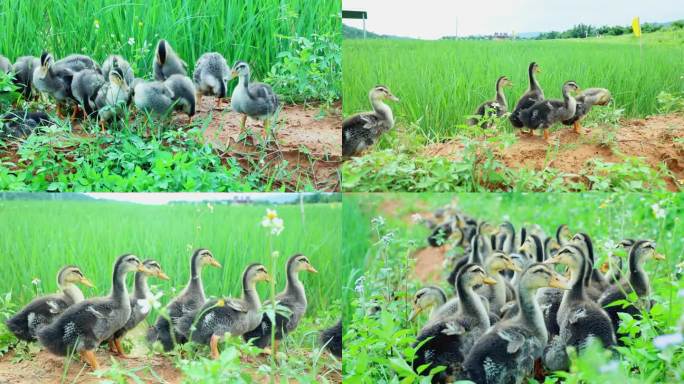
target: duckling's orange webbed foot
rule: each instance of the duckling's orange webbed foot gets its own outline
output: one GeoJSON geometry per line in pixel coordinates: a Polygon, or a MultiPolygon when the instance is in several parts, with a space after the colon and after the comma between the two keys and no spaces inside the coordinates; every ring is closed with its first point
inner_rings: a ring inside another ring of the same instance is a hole
{"type": "Polygon", "coordinates": [[[115,348],[116,346],[117,354],[122,358],[128,358],[121,344],[121,339],[115,339],[114,342],[115,348]]]}
{"type": "Polygon", "coordinates": [[[211,355],[212,359],[216,360],[219,358],[218,343],[220,339],[220,337],[216,335],[212,335],[211,339],[210,340],[210,345],[211,355]]]}
{"type": "Polygon", "coordinates": [[[581,126],[579,120],[574,122],[574,129],[575,133],[579,134],[583,133],[581,131],[581,126]]]}
{"type": "Polygon", "coordinates": [[[549,141],[549,137],[550,137],[548,129],[543,129],[543,136],[545,141],[549,141]]]}
{"type": "Polygon", "coordinates": [[[108,342],[109,351],[114,354],[118,353],[117,352],[116,348],[114,344],[114,340],[113,339],[109,339],[108,342]]]}
{"type": "Polygon", "coordinates": [[[90,365],[93,370],[98,370],[100,367],[95,354],[93,350],[87,350],[80,353],[83,360],[90,365]]]}

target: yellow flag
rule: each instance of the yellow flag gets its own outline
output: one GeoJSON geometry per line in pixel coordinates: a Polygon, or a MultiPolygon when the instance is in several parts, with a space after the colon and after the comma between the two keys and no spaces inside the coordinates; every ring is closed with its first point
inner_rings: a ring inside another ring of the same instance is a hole
{"type": "Polygon", "coordinates": [[[632,22],[632,26],[634,35],[637,37],[641,37],[641,31],[639,17],[635,17],[632,22]]]}

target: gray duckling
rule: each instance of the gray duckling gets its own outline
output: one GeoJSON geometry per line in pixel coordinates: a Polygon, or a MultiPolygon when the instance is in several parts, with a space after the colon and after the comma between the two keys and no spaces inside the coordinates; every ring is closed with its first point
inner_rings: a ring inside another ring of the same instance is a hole
{"type": "Polygon", "coordinates": [[[273,116],[279,108],[279,99],[269,84],[254,82],[250,82],[251,72],[249,65],[245,62],[239,60],[233,67],[231,73],[231,78],[239,77],[239,83],[232,93],[231,106],[234,111],[243,115],[240,126],[244,129],[247,117],[260,120],[264,120],[264,129],[268,132],[270,121],[273,116]]]}
{"type": "Polygon", "coordinates": [[[162,39],[158,43],[155,58],[153,64],[153,70],[156,81],[165,81],[172,75],[177,74],[187,76],[187,65],[184,61],[180,59],[171,46],[167,41],[162,39]]]}
{"type": "Polygon", "coordinates": [[[101,126],[103,131],[105,122],[110,121],[121,116],[125,107],[130,103],[131,97],[131,90],[120,68],[115,68],[109,72],[108,78],[108,82],[103,85],[98,92],[95,100],[95,104],[97,108],[101,126]]]}
{"type": "Polygon", "coordinates": [[[217,108],[221,108],[222,99],[226,97],[227,83],[230,77],[230,71],[226,59],[219,53],[213,52],[203,54],[196,63],[195,70],[193,74],[193,80],[197,93],[197,103],[200,104],[202,95],[207,95],[215,96],[217,98],[216,103],[217,108]]]}
{"type": "Polygon", "coordinates": [[[0,72],[5,73],[10,73],[12,69],[12,65],[9,59],[1,55],[0,56],[0,72]]]}
{"type": "Polygon", "coordinates": [[[131,85],[135,79],[135,75],[133,70],[129,62],[119,55],[110,55],[105,61],[102,66],[102,73],[105,79],[109,78],[110,72],[115,68],[119,67],[127,84],[131,85]]]}
{"type": "Polygon", "coordinates": [[[33,95],[33,74],[36,68],[41,66],[40,58],[32,56],[22,56],[17,59],[12,68],[12,72],[14,73],[14,83],[19,89],[19,91],[23,96],[25,100],[29,100],[33,95]]]}
{"type": "Polygon", "coordinates": [[[191,79],[184,75],[175,74],[169,77],[164,83],[171,91],[173,95],[172,97],[174,104],[173,103],[174,110],[182,112],[186,114],[192,119],[196,112],[195,88],[191,79]]]}
{"type": "Polygon", "coordinates": [[[105,79],[102,74],[98,71],[90,69],[85,69],[74,74],[71,86],[73,96],[78,102],[83,109],[83,118],[85,119],[91,115],[97,110],[95,101],[99,91],[105,84],[105,79]]]}

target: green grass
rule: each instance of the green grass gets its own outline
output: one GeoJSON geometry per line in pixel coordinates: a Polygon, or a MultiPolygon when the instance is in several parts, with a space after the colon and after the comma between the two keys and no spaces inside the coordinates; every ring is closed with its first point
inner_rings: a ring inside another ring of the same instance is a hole
{"type": "MultiPolygon", "coordinates": [[[[422,284],[412,274],[413,260],[405,256],[425,246],[429,231],[424,225],[411,223],[410,214],[426,212],[457,199],[459,208],[470,215],[496,223],[509,219],[517,227],[537,223],[550,235],[560,223],[567,223],[573,232],[585,231],[592,236],[599,264],[606,258],[609,243],[628,237],[656,239],[658,251],[667,257],[666,261],[649,263],[646,267],[653,287],[652,297],[658,303],[643,322],[630,322],[625,328],[631,331],[641,329],[642,335],[631,339],[616,354],[619,364],[609,371],[604,370],[612,358],[599,350],[591,350],[576,360],[567,382],[602,383],[679,382],[684,375],[683,365],[684,345],[679,345],[660,352],[653,346],[655,335],[679,332],[678,322],[684,321],[681,300],[677,295],[684,287],[681,267],[675,266],[684,260],[684,245],[680,240],[684,225],[680,217],[684,211],[684,197],[676,194],[601,194],[593,193],[571,194],[348,194],[343,197],[343,227],[344,289],[345,347],[347,351],[343,372],[345,382],[418,382],[410,366],[411,345],[418,329],[425,321],[424,317],[415,324],[408,323],[406,309],[410,310],[410,303],[405,302],[422,284]],[[371,224],[371,220],[379,215],[385,219],[383,225],[371,224]],[[664,209],[665,217],[656,217],[654,208],[664,209]],[[369,315],[370,311],[379,309],[377,315],[369,315]]],[[[548,377],[546,383],[555,383],[560,375],[548,377]]],[[[436,283],[446,288],[445,275],[436,283]]]]}
{"type": "Polygon", "coordinates": [[[57,59],[72,53],[86,54],[101,62],[110,54],[121,54],[131,62],[138,76],[151,76],[154,51],[157,41],[162,38],[167,40],[192,69],[197,59],[205,52],[221,52],[231,64],[238,60],[249,61],[256,78],[263,78],[277,61],[277,55],[291,49],[293,36],[309,37],[315,34],[340,35],[340,1],[327,0],[311,3],[304,0],[264,0],[240,1],[208,0],[204,1],[174,0],[167,1],[97,0],[83,2],[67,0],[50,0],[34,2],[21,2],[2,0],[0,4],[0,25],[13,27],[0,29],[0,53],[13,60],[22,55],[40,56],[43,50],[51,51],[57,59]]]}
{"type": "Polygon", "coordinates": [[[402,102],[392,104],[398,125],[406,128],[412,136],[424,137],[431,141],[438,141],[455,135],[468,116],[473,113],[479,104],[494,97],[494,83],[499,76],[507,75],[515,84],[505,92],[511,109],[528,86],[527,67],[531,61],[539,62],[543,72],[537,76],[547,98],[560,98],[562,83],[574,79],[582,88],[601,87],[610,89],[615,100],[612,108],[624,110],[627,117],[640,117],[657,112],[657,95],[662,91],[679,94],[684,90],[684,46],[680,35],[675,35],[674,44],[661,44],[659,40],[646,39],[641,50],[638,43],[626,38],[622,40],[601,39],[579,40],[517,41],[414,41],[392,40],[344,40],[343,45],[343,91],[345,115],[370,109],[367,93],[370,88],[379,83],[387,85],[402,102]]]}
{"type": "MultiPolygon", "coordinates": [[[[143,259],[154,258],[171,278],[168,282],[150,279],[150,283],[164,291],[163,304],[173,296],[172,289],[177,292],[185,286],[189,278],[189,258],[194,249],[201,247],[210,249],[222,265],[223,269],[206,268],[202,276],[207,296],[238,296],[241,291],[241,273],[250,262],[261,262],[270,267],[269,242],[266,230],[259,225],[266,209],[265,205],[241,206],[214,205],[213,212],[206,204],[192,205],[147,206],[123,203],[44,201],[1,201],[0,206],[0,231],[4,233],[0,248],[2,267],[0,271],[0,291],[13,293],[14,301],[21,306],[35,296],[34,278],[40,279],[39,289],[44,292],[56,291],[56,273],[61,266],[72,263],[80,266],[87,277],[95,283],[96,289],[82,288],[86,297],[106,294],[111,288],[112,263],[120,254],[133,253],[143,259]]],[[[275,207],[285,223],[285,231],[273,240],[273,249],[279,251],[278,269],[270,272],[275,276],[278,291],[285,285],[284,264],[288,257],[299,252],[307,255],[319,271],[317,275],[301,273],[309,303],[307,317],[330,309],[340,296],[341,282],[337,264],[340,246],[340,232],[328,230],[341,226],[340,204],[305,204],[303,216],[299,206],[289,205],[275,207]]],[[[261,298],[266,297],[266,286],[260,288],[261,298]]]]}

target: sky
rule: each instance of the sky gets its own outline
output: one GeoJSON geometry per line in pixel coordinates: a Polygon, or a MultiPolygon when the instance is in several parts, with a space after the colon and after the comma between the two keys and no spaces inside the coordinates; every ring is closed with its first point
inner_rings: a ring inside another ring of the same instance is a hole
{"type": "MultiPolygon", "coordinates": [[[[553,30],[566,30],[579,23],[595,25],[629,25],[634,16],[639,16],[642,22],[660,22],[684,19],[684,0],[419,0],[342,0],[344,10],[363,10],[368,11],[367,30],[382,34],[428,39],[438,39],[444,36],[454,36],[458,30],[458,36],[492,34],[496,32],[545,32],[553,30]]],[[[362,24],[360,20],[345,20],[343,23],[360,28],[362,24]]]]}
{"type": "Polygon", "coordinates": [[[161,205],[166,204],[172,201],[201,201],[232,200],[237,196],[243,197],[248,196],[252,201],[259,200],[264,200],[280,203],[295,200],[299,196],[295,194],[269,193],[200,193],[202,194],[194,193],[87,193],[86,195],[99,199],[103,199],[151,205],[161,205]]]}

